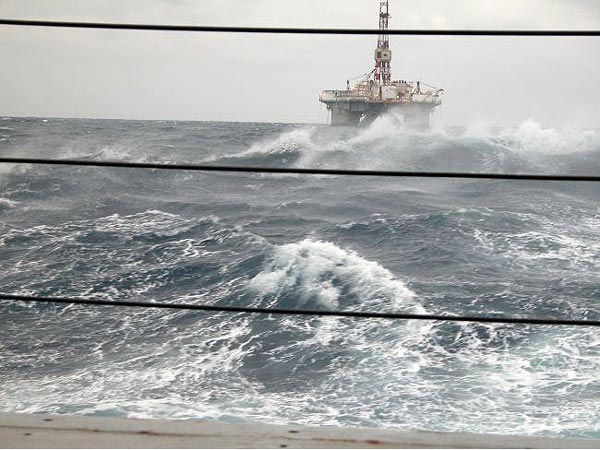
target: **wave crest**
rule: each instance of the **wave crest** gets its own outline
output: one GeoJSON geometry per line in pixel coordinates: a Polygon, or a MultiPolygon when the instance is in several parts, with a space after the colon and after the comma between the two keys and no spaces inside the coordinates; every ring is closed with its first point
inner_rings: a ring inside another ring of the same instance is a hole
{"type": "Polygon", "coordinates": [[[289,295],[305,304],[312,302],[328,308],[338,308],[340,297],[352,303],[343,307],[354,308],[364,306],[376,306],[380,308],[392,309],[409,305],[415,307],[415,294],[401,281],[396,279],[392,273],[377,263],[363,258],[353,251],[340,248],[332,243],[307,239],[299,242],[287,244],[275,247],[272,257],[261,272],[250,281],[250,288],[262,296],[268,296],[277,301],[284,300],[289,295]]]}

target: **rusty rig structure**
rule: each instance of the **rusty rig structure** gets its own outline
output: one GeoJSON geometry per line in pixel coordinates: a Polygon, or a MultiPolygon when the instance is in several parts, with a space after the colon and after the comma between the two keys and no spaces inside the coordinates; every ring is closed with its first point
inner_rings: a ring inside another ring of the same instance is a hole
{"type": "Polygon", "coordinates": [[[375,68],[367,74],[351,89],[347,80],[347,90],[323,90],[318,99],[327,106],[327,110],[331,112],[331,125],[357,125],[371,122],[383,113],[391,110],[395,113],[402,116],[402,120],[405,125],[415,128],[429,128],[431,113],[435,107],[441,105],[443,90],[418,81],[392,80],[391,67],[392,54],[389,44],[389,37],[387,33],[389,26],[389,0],[380,0],[379,27],[380,32],[375,53],[375,68]]]}

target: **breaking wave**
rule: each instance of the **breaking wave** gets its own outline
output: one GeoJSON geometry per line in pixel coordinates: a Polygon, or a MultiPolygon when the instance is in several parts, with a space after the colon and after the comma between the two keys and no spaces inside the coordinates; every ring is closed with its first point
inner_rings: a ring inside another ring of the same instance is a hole
{"type": "Polygon", "coordinates": [[[262,271],[250,281],[250,287],[261,295],[273,298],[272,304],[283,297],[290,297],[300,300],[300,306],[315,303],[328,309],[352,309],[373,307],[379,310],[389,310],[406,309],[409,305],[414,309],[414,293],[398,280],[387,270],[375,262],[364,259],[351,250],[346,251],[329,242],[314,241],[307,239],[300,242],[283,245],[276,247],[270,260],[262,271]],[[340,306],[340,298],[344,299],[340,306]]]}
{"type": "Polygon", "coordinates": [[[238,163],[255,164],[291,164],[297,167],[326,167],[331,168],[433,170],[554,173],[558,170],[566,170],[572,173],[581,173],[584,167],[572,164],[565,157],[575,154],[592,161],[595,166],[584,168],[590,171],[600,167],[597,156],[600,152],[600,135],[599,131],[558,130],[544,127],[533,121],[527,121],[512,129],[496,129],[477,126],[446,130],[437,128],[426,132],[415,132],[398,127],[394,118],[383,116],[364,129],[333,129],[318,127],[307,127],[297,128],[256,144],[240,152],[223,156],[210,156],[211,161],[223,161],[234,160],[238,163]]]}
{"type": "Polygon", "coordinates": [[[228,154],[221,156],[211,156],[205,159],[208,161],[215,161],[242,160],[255,161],[288,163],[300,156],[303,152],[312,147],[312,142],[311,138],[315,128],[300,128],[284,132],[275,138],[256,143],[251,146],[247,149],[237,153],[228,154]]]}

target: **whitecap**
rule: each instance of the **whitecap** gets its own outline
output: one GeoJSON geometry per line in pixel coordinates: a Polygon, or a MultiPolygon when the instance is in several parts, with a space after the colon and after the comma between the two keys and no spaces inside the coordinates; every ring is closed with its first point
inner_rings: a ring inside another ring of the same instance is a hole
{"type": "Polygon", "coordinates": [[[15,208],[19,203],[19,202],[12,200],[6,198],[0,197],[0,207],[4,206],[10,208],[15,208]]]}
{"type": "Polygon", "coordinates": [[[591,130],[584,131],[573,129],[563,129],[547,128],[532,120],[527,120],[519,125],[516,129],[507,130],[500,133],[499,138],[506,146],[516,152],[550,154],[569,154],[593,151],[600,151],[600,135],[597,131],[591,130]]]}
{"type": "Polygon", "coordinates": [[[241,152],[230,154],[215,156],[208,158],[207,161],[212,161],[225,158],[240,158],[255,157],[275,155],[286,155],[299,154],[313,147],[311,138],[314,132],[314,128],[300,128],[285,132],[273,139],[257,142],[247,149],[241,152]]]}
{"type": "Polygon", "coordinates": [[[324,306],[330,308],[339,307],[343,291],[360,298],[360,306],[397,307],[416,306],[415,293],[389,271],[376,262],[365,259],[352,250],[345,250],[332,243],[306,239],[299,242],[277,246],[273,250],[271,258],[261,272],[250,281],[249,286],[253,291],[263,296],[271,294],[278,296],[294,290],[304,302],[314,298],[324,306]]]}

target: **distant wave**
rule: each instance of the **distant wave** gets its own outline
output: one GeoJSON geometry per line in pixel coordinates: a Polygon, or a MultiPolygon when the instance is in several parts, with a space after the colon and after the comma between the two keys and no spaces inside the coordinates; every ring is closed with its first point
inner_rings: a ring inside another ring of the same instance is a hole
{"type": "MultiPolygon", "coordinates": [[[[276,137],[253,145],[245,150],[235,153],[210,157],[208,161],[229,162],[244,164],[292,165],[296,167],[313,167],[371,169],[438,170],[506,172],[554,173],[557,169],[557,157],[561,168],[566,162],[560,157],[574,154],[589,155],[595,158],[600,154],[600,133],[593,131],[560,130],[545,128],[532,121],[527,121],[513,129],[497,130],[479,127],[465,128],[458,133],[436,128],[426,132],[414,132],[397,126],[393,119],[383,116],[364,129],[336,129],[305,127],[284,132],[276,137]]],[[[568,163],[566,169],[572,172],[582,172],[568,163]]],[[[600,168],[600,162],[593,162],[593,168],[600,168]]]]}

